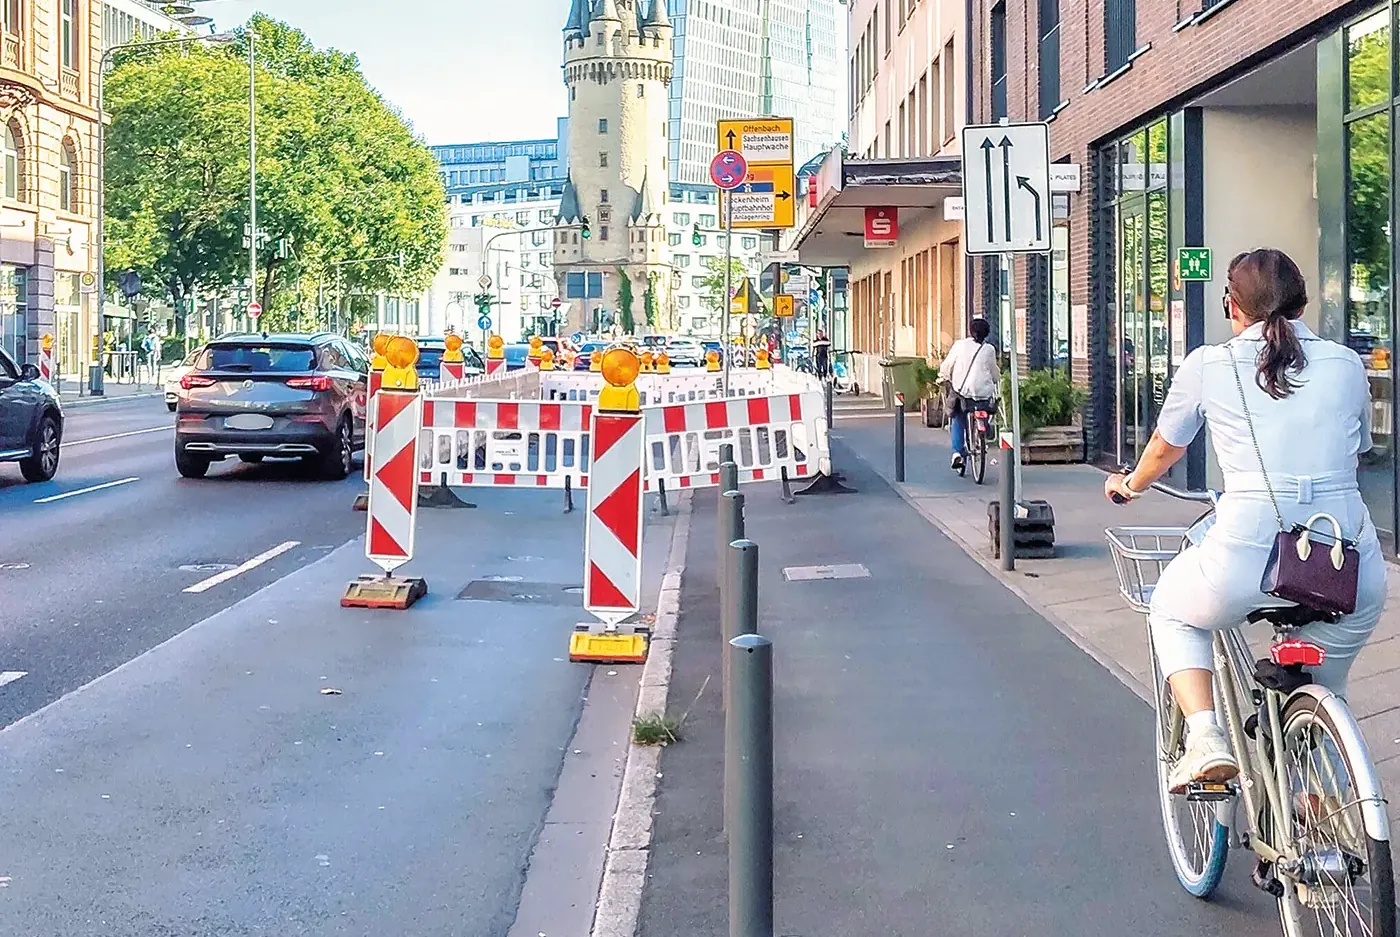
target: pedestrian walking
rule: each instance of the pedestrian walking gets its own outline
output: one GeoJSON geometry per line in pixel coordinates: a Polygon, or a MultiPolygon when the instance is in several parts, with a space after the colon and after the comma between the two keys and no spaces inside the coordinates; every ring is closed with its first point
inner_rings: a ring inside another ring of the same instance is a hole
{"type": "Polygon", "coordinates": [[[825,380],[830,376],[831,366],[830,355],[831,343],[823,330],[818,330],[812,345],[813,357],[816,373],[819,379],[825,380]]]}

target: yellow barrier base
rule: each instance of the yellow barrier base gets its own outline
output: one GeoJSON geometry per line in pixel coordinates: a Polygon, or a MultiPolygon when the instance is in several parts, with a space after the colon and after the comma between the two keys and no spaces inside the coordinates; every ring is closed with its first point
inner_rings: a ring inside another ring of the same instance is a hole
{"type": "Polygon", "coordinates": [[[570,640],[569,658],[571,662],[596,663],[645,663],[648,647],[647,635],[643,633],[621,634],[600,634],[584,630],[573,633],[570,640]]]}
{"type": "Polygon", "coordinates": [[[426,582],[423,578],[408,578],[369,576],[363,576],[356,581],[349,584],[340,602],[341,606],[376,609],[406,610],[429,592],[426,582]]]}

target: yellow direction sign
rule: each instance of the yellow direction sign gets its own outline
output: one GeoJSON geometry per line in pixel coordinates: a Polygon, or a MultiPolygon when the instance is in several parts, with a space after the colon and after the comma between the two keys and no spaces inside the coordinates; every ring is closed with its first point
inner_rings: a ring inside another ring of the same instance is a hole
{"type": "Polygon", "coordinates": [[[794,316],[794,296],[787,294],[779,294],[774,296],[774,314],[778,317],[790,317],[794,316]]]}
{"type": "Polygon", "coordinates": [[[732,218],[732,227],[763,229],[790,228],[795,225],[796,190],[793,161],[793,118],[756,118],[752,119],[722,120],[718,122],[718,149],[739,151],[744,157],[749,170],[744,183],[728,193],[721,193],[727,218],[732,218]]]}
{"type": "Polygon", "coordinates": [[[739,286],[731,300],[731,314],[746,315],[749,313],[750,297],[751,296],[748,278],[745,278],[739,286]]]}

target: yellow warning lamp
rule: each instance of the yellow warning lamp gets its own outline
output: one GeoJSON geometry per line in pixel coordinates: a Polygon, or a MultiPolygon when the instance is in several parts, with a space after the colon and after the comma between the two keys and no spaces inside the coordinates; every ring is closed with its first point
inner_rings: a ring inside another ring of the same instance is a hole
{"type": "Polygon", "coordinates": [[[655,369],[654,366],[654,358],[652,352],[648,351],[641,352],[639,360],[639,368],[641,373],[653,373],[655,369]]]}
{"type": "Polygon", "coordinates": [[[637,412],[640,407],[639,394],[635,386],[635,381],[641,369],[641,364],[636,354],[626,348],[612,348],[602,356],[601,369],[606,386],[600,393],[597,405],[599,410],[617,412],[637,412]]]}
{"type": "Polygon", "coordinates": [[[528,357],[532,360],[538,361],[540,357],[543,346],[542,339],[538,336],[532,336],[529,341],[528,357]]]}
{"type": "Polygon", "coordinates": [[[443,361],[451,363],[459,363],[465,360],[461,349],[463,345],[463,340],[458,334],[448,334],[445,339],[445,351],[443,357],[443,361]]]}
{"type": "Polygon", "coordinates": [[[54,338],[52,334],[47,333],[42,336],[41,342],[44,352],[51,352],[54,341],[54,338]]]}
{"type": "Polygon", "coordinates": [[[595,351],[590,354],[590,365],[589,370],[593,372],[601,372],[602,366],[603,352],[595,351]]]}
{"type": "Polygon", "coordinates": [[[419,356],[419,350],[414,340],[406,336],[395,336],[388,342],[384,355],[387,363],[382,380],[382,388],[416,391],[418,387],[418,379],[415,365],[419,356]]]}
{"type": "Polygon", "coordinates": [[[555,368],[553,351],[546,347],[540,354],[540,370],[554,370],[555,368]]]}
{"type": "Polygon", "coordinates": [[[487,347],[487,358],[493,360],[504,359],[503,340],[501,336],[492,334],[488,340],[487,347]]]}
{"type": "Polygon", "coordinates": [[[655,363],[655,368],[658,373],[670,373],[671,369],[668,354],[661,352],[656,356],[655,363]]]}
{"type": "Polygon", "coordinates": [[[755,369],[771,369],[768,350],[759,348],[755,354],[755,369]]]}
{"type": "Polygon", "coordinates": [[[383,371],[388,365],[386,354],[390,341],[395,337],[390,333],[381,332],[376,335],[373,341],[373,355],[370,368],[377,371],[383,371]]]}
{"type": "Polygon", "coordinates": [[[1372,370],[1385,371],[1390,369],[1391,361],[1391,354],[1389,349],[1383,346],[1377,346],[1372,353],[1372,370]]]}
{"type": "Polygon", "coordinates": [[[713,349],[706,352],[706,369],[710,372],[716,372],[721,370],[719,357],[719,353],[713,349]]]}

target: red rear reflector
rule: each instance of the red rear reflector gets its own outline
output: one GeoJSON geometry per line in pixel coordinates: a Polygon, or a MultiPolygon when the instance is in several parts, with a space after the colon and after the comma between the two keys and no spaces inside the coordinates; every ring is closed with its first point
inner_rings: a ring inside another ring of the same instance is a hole
{"type": "Polygon", "coordinates": [[[187,390],[199,387],[206,387],[214,385],[216,383],[215,379],[187,374],[181,378],[180,385],[182,389],[187,390]]]}
{"type": "Polygon", "coordinates": [[[1273,645],[1270,650],[1271,658],[1277,664],[1281,666],[1300,665],[1304,667],[1318,667],[1325,661],[1326,651],[1318,645],[1300,640],[1289,640],[1273,645]]]}
{"type": "Polygon", "coordinates": [[[331,387],[331,380],[328,376],[320,375],[321,376],[289,378],[286,383],[290,387],[304,389],[309,389],[315,391],[328,391],[331,387]]]}

